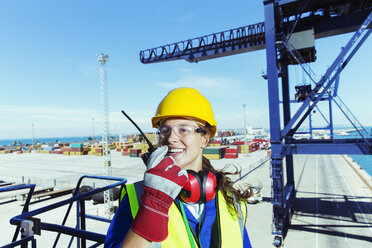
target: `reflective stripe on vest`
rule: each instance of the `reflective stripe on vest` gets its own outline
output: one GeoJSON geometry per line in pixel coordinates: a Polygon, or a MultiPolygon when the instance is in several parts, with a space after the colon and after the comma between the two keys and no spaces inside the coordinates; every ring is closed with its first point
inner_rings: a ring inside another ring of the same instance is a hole
{"type": "Polygon", "coordinates": [[[123,197],[127,194],[128,194],[129,204],[131,209],[131,213],[133,218],[134,219],[137,214],[139,207],[140,200],[143,192],[143,181],[141,181],[131,184],[126,184],[121,193],[120,199],[120,203],[122,201],[123,197]]]}
{"type": "MultiPolygon", "coordinates": [[[[244,203],[236,204],[239,212],[238,216],[230,210],[221,191],[218,191],[218,195],[216,204],[216,208],[218,206],[217,214],[220,216],[219,220],[221,248],[230,247],[243,247],[244,228],[246,217],[246,206],[244,203]]],[[[164,241],[158,243],[153,241],[152,247],[160,247],[167,248],[180,247],[191,248],[189,239],[182,215],[174,202],[169,209],[168,236],[164,241]]],[[[126,187],[128,194],[129,202],[131,207],[131,211],[133,211],[132,206],[138,205],[140,198],[137,194],[133,194],[137,197],[130,197],[131,195],[128,191],[129,188],[137,191],[140,188],[128,185],[126,187]]],[[[133,219],[137,215],[132,213],[133,219]]],[[[193,237],[194,244],[198,244],[197,243],[193,237]]]]}

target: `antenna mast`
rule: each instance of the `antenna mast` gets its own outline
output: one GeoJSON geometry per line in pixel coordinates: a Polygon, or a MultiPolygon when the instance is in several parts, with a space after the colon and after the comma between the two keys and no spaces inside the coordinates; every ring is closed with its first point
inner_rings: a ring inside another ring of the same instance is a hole
{"type": "MultiPolygon", "coordinates": [[[[103,119],[102,142],[103,149],[104,167],[104,175],[110,177],[112,176],[111,157],[108,136],[109,138],[109,122],[108,109],[107,88],[107,84],[105,78],[106,74],[105,73],[106,62],[108,61],[109,56],[105,54],[101,53],[101,54],[97,56],[101,66],[100,69],[100,77],[101,95],[101,99],[103,114],[103,119]]],[[[110,215],[113,206],[111,201],[112,197],[112,189],[104,191],[104,200],[106,213],[110,215]]],[[[104,184],[109,185],[108,180],[104,184]]]]}

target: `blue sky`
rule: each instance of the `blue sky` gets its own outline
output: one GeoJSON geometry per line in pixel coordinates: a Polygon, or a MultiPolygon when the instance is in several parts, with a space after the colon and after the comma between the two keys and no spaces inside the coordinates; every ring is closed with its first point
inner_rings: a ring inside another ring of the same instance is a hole
{"type": "MultiPolygon", "coordinates": [[[[17,1],[0,1],[0,29],[2,33],[0,43],[2,58],[0,62],[1,74],[0,87],[0,139],[31,138],[33,122],[35,138],[92,135],[92,117],[96,136],[101,133],[101,110],[99,64],[95,55],[102,52],[110,55],[107,66],[108,100],[111,133],[133,133],[136,129],[119,113],[122,108],[146,131],[152,131],[150,120],[156,109],[157,105],[170,89],[182,86],[195,87],[209,99],[214,109],[219,129],[242,128],[244,119],[242,103],[246,103],[247,123],[254,127],[269,127],[268,114],[267,83],[260,75],[266,66],[265,51],[259,51],[201,62],[197,64],[184,61],[167,62],[143,65],[139,60],[139,51],[146,49],[204,35],[264,21],[263,1],[208,1],[148,1],[126,1],[70,0],[60,1],[36,0],[32,1],[21,0],[17,1]]],[[[371,104],[371,67],[370,58],[372,43],[369,38],[342,74],[339,94],[346,104],[364,125],[372,125],[371,104]]],[[[310,66],[320,78],[352,34],[316,40],[316,45],[318,61],[310,66]]],[[[291,67],[290,79],[305,79],[299,67],[291,67]]],[[[348,123],[335,111],[335,124],[348,123]]],[[[291,80],[292,91],[298,82],[291,80]]]]}

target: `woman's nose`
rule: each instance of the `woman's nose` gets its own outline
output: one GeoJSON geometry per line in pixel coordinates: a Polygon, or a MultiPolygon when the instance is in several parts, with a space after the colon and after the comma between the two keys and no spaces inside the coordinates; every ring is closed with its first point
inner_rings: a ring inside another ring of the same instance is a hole
{"type": "Polygon", "coordinates": [[[172,128],[169,134],[167,139],[169,143],[175,143],[173,142],[179,141],[179,138],[176,134],[173,128],[172,128]]]}

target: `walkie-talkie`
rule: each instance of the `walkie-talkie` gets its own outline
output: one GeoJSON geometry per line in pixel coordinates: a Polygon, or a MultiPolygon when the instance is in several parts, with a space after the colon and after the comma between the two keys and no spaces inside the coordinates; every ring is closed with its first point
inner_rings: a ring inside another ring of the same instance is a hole
{"type": "Polygon", "coordinates": [[[156,150],[154,146],[152,144],[148,139],[146,136],[135,122],[122,110],[121,112],[125,115],[128,119],[137,129],[143,136],[146,141],[147,142],[149,146],[148,153],[143,154],[141,157],[146,166],[147,164],[147,162],[151,154],[156,150]]]}

